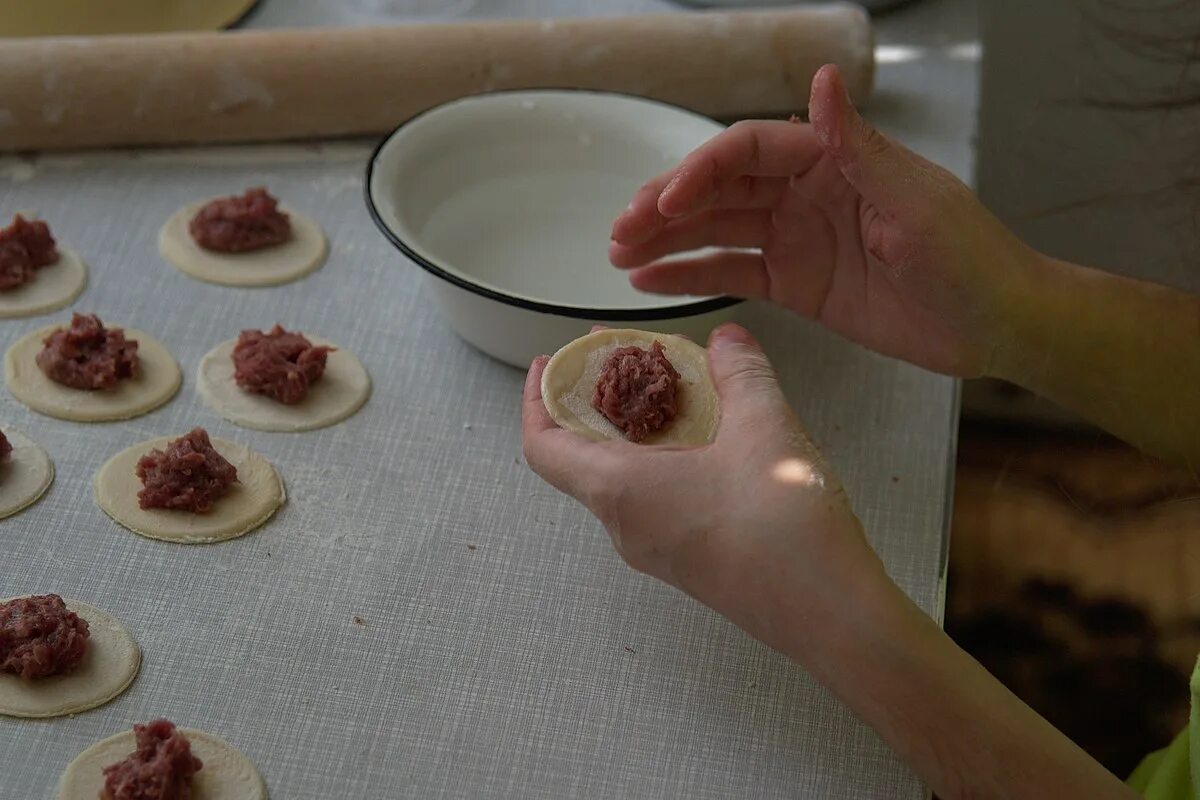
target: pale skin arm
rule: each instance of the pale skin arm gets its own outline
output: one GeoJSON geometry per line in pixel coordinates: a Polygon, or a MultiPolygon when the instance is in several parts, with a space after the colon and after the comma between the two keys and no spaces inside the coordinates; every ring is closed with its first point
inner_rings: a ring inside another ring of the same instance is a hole
{"type": "Polygon", "coordinates": [[[1052,400],[1149,453],[1200,470],[1200,297],[1154,284],[1134,280],[1044,257],[1023,296],[1025,308],[1013,309],[1011,327],[999,346],[990,374],[1014,382],[1052,400]]]}
{"type": "MultiPolygon", "coordinates": [[[[639,289],[670,294],[727,294],[771,300],[873,350],[960,377],[1002,376],[1044,393],[1144,447],[1185,460],[1198,458],[1199,414],[1188,415],[1200,383],[1200,322],[1194,297],[1050,260],[1017,240],[955,177],[876,133],[852,108],[835,69],[826,67],[814,79],[809,125],[757,121],[734,126],[643,187],[614,225],[610,258],[639,289]],[[661,262],[663,257],[708,246],[742,249],[661,262]]],[[[883,737],[942,798],[1128,798],[1136,795],[1005,689],[955,644],[889,580],[835,478],[782,399],[769,364],[747,331],[726,326],[710,341],[710,368],[721,396],[723,424],[714,445],[690,450],[666,450],[621,442],[591,443],[553,426],[538,395],[544,359],[533,364],[525,392],[525,448],[531,467],[593,511],[630,565],[677,586],[805,667],[883,737]]]]}
{"type": "Polygon", "coordinates": [[[766,122],[739,123],[698,149],[675,168],[646,184],[614,226],[610,256],[639,289],[670,294],[724,293],[769,300],[792,309],[871,349],[956,377],[1001,377],[1045,396],[1150,453],[1198,468],[1200,455],[1200,297],[1056,260],[1030,249],[996,220],[954,176],[879,134],[858,115],[846,96],[835,68],[826,67],[815,77],[810,108],[813,125],[766,122]],[[674,262],[658,262],[664,256],[706,245],[759,248],[757,253],[732,253],[674,262]]]}
{"type": "MultiPolygon", "coordinates": [[[[873,578],[854,581],[854,597],[831,601],[826,619],[779,618],[781,639],[773,645],[805,667],[889,744],[940,798],[1132,798],[1136,794],[1021,701],[957,645],[882,574],[873,578]]],[[[771,618],[788,613],[787,603],[772,597],[762,608],[771,618]]]]}
{"type": "Polygon", "coordinates": [[[594,443],[556,427],[539,396],[544,357],[533,364],[524,389],[525,454],[530,465],[551,484],[579,499],[603,522],[619,553],[631,566],[673,584],[805,667],[891,745],[941,798],[1133,798],[1124,785],[1021,702],[957,646],[890,581],[837,482],[784,402],[764,354],[746,331],[730,325],[716,331],[710,345],[710,366],[722,400],[722,424],[715,444],[705,448],[681,449],[648,447],[621,442],[594,443]]]}

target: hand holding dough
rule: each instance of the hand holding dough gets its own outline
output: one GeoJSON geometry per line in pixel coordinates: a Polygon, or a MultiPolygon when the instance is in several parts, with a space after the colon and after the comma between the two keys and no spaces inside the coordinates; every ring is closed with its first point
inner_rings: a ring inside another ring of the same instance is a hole
{"type": "Polygon", "coordinates": [[[664,429],[644,439],[643,444],[671,445],[702,445],[710,443],[715,436],[720,416],[718,397],[709,373],[706,350],[681,336],[628,329],[604,329],[595,331],[564,346],[551,358],[542,375],[542,398],[549,414],[559,426],[593,440],[624,439],[624,433],[592,406],[592,398],[603,367],[609,355],[618,348],[634,346],[649,350],[656,340],[662,344],[668,359],[680,375],[678,415],[664,429]]]}

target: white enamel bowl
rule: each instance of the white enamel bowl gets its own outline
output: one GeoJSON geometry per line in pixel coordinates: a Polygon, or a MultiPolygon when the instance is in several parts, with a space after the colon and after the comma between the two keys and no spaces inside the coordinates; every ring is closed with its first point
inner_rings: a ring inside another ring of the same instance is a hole
{"type": "Polygon", "coordinates": [[[502,361],[519,367],[587,332],[594,323],[682,333],[702,342],[710,329],[730,316],[737,301],[730,298],[661,297],[632,290],[625,274],[608,264],[607,247],[612,221],[622,211],[637,188],[721,130],[719,123],[677,107],[629,96],[575,90],[533,90],[478,95],[441,105],[403,124],[381,143],[367,167],[367,204],[378,227],[403,254],[425,270],[434,299],[454,330],[473,346],[502,361]]]}

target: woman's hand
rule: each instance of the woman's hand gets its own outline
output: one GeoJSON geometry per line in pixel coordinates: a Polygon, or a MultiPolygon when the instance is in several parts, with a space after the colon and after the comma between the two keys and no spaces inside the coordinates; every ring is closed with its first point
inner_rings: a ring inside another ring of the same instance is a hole
{"type": "Polygon", "coordinates": [[[800,313],[869,348],[936,371],[966,377],[987,374],[998,344],[1004,342],[1010,317],[1022,307],[1023,288],[1041,258],[1001,225],[953,175],[887,139],[868,125],[851,105],[835,66],[826,66],[814,77],[809,108],[812,124],[756,121],[736,124],[689,155],[680,165],[645,185],[614,224],[610,249],[612,264],[631,271],[630,282],[640,290],[668,294],[723,294],[769,300],[800,313]],[[666,256],[707,247],[725,248],[724,252],[660,261],[666,256]]]}
{"type": "Polygon", "coordinates": [[[709,345],[710,368],[721,400],[722,416],[715,443],[701,448],[654,447],[619,441],[596,443],[557,427],[547,413],[539,391],[545,358],[533,363],[524,392],[524,441],[526,458],[536,473],[589,508],[603,523],[620,555],[634,568],[671,583],[724,614],[770,644],[782,646],[759,610],[766,603],[783,603],[801,617],[814,612],[832,598],[862,589],[859,580],[886,579],[838,482],[793,415],[776,382],[770,364],[748,331],[730,324],[715,331],[709,345]]]}
{"type": "Polygon", "coordinates": [[[731,324],[715,331],[709,343],[710,368],[720,396],[723,415],[715,442],[700,448],[653,447],[621,441],[593,442],[555,426],[539,395],[545,356],[533,362],[525,385],[523,408],[525,455],[531,467],[554,486],[578,499],[600,519],[621,555],[633,567],[675,585],[721,613],[755,637],[798,661],[893,746],[941,798],[1084,797],[1131,798],[1125,787],[1019,701],[959,648],[891,582],[868,544],[838,482],[788,408],[762,351],[746,331],[731,324]]]}
{"type": "Polygon", "coordinates": [[[531,467],[551,484],[581,501],[599,518],[628,564],[681,588],[762,641],[796,660],[880,734],[942,798],[1084,797],[1129,800],[1130,791],[1013,696],[959,648],[891,582],[867,542],[839,484],[789,410],[762,351],[746,331],[730,324],[715,331],[709,343],[710,368],[720,396],[723,415],[715,442],[700,448],[651,447],[622,441],[592,442],[555,426],[539,394],[546,358],[535,360],[525,384],[523,408],[525,456],[531,467]]]}

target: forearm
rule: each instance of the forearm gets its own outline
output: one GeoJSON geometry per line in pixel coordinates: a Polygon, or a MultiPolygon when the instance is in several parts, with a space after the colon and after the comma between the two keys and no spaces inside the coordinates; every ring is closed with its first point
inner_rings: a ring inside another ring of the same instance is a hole
{"type": "Polygon", "coordinates": [[[754,607],[736,610],[731,617],[767,643],[795,659],[879,734],[942,799],[1043,797],[1104,799],[1133,797],[1130,790],[1003,687],[976,662],[961,650],[887,578],[873,552],[868,559],[826,565],[831,570],[847,574],[832,577],[828,585],[858,587],[852,595],[821,597],[796,594],[793,582],[764,578],[755,595],[742,598],[754,607]]]}
{"type": "Polygon", "coordinates": [[[1172,289],[1046,258],[1037,273],[1030,275],[1008,315],[1013,324],[997,350],[992,375],[1014,382],[1071,410],[1145,451],[1193,467],[1200,466],[1200,298],[1172,289]]]}
{"type": "Polygon", "coordinates": [[[948,638],[929,618],[889,584],[888,597],[864,598],[863,618],[831,634],[828,653],[809,659],[818,678],[879,733],[942,798],[1129,798],[1130,790],[1012,694],[948,638]]]}

